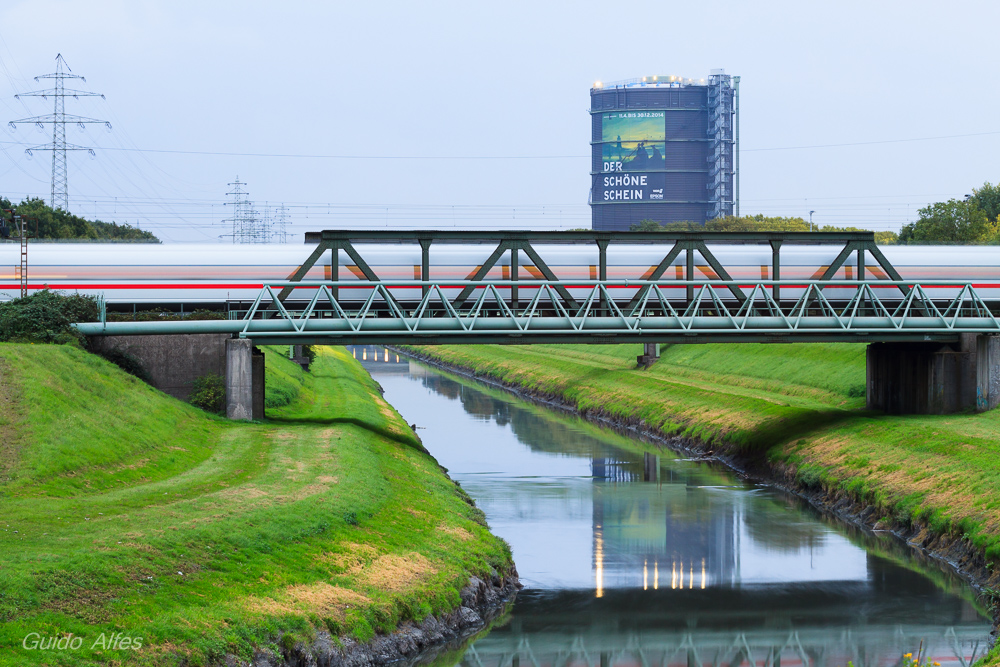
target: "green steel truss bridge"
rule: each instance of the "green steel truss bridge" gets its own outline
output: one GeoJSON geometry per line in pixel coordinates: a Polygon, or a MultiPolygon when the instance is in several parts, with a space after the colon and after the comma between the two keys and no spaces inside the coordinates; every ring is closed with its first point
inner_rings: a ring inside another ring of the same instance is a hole
{"type": "Polygon", "coordinates": [[[307,235],[307,243],[316,243],[310,255],[287,280],[255,282],[256,299],[227,313],[228,319],[148,322],[108,321],[102,301],[101,322],[76,324],[85,335],[227,333],[259,343],[362,344],[654,342],[662,343],[847,341],[852,342],[955,342],[961,334],[1000,334],[995,304],[989,303],[971,281],[937,280],[927,283],[904,279],[877,248],[872,233],[734,233],[492,232],[326,231],[307,235]],[[434,280],[430,249],[435,244],[489,244],[495,250],[466,280],[434,280]],[[708,247],[717,244],[767,244],[771,248],[770,279],[736,281],[708,247]],[[382,279],[364,255],[370,244],[419,244],[422,259],[419,280],[382,279]],[[597,247],[597,280],[560,279],[534,247],[569,244],[597,247]],[[781,247],[789,244],[834,245],[841,247],[836,259],[807,280],[781,280],[781,247]],[[663,247],[662,260],[641,280],[608,279],[607,247],[621,244],[663,247]],[[340,252],[348,255],[363,280],[340,280],[340,252]],[[329,281],[304,280],[310,268],[329,265],[329,281]],[[523,255],[533,263],[531,280],[518,276],[518,260],[523,255]],[[706,263],[713,278],[698,280],[695,269],[696,254],[706,263]],[[866,255],[874,258],[879,274],[890,279],[871,279],[865,264],[866,255]],[[506,258],[510,280],[496,280],[496,269],[506,258]],[[844,266],[851,266],[855,280],[833,279],[844,266]]]}
{"type": "Polygon", "coordinates": [[[366,295],[361,303],[342,304],[328,283],[265,283],[250,309],[229,312],[230,319],[151,322],[108,322],[102,309],[102,321],[75,325],[85,335],[228,333],[268,344],[294,343],[327,344],[545,343],[710,342],[890,342],[955,341],[959,334],[1000,333],[1000,322],[970,284],[934,282],[933,292],[950,291],[955,295],[945,300],[929,298],[925,285],[901,282],[796,282],[792,285],[804,293],[790,305],[779,305],[770,291],[787,283],[763,282],[750,285],[727,282],[671,282],[668,286],[654,281],[558,282],[519,282],[520,289],[530,288],[535,294],[516,310],[509,299],[512,281],[492,281],[478,289],[478,297],[462,301],[454,293],[476,286],[469,281],[429,282],[416,281],[368,282],[352,283],[351,290],[366,295]],[[279,297],[282,291],[294,288],[313,292],[303,309],[286,308],[279,297]],[[393,291],[401,288],[417,288],[427,291],[413,309],[401,306],[393,291]],[[909,290],[901,303],[885,305],[875,292],[888,289],[909,290]],[[724,297],[737,287],[745,290],[746,298],[738,303],[724,297]],[[849,292],[846,301],[833,302],[823,291],[849,292]],[[584,292],[577,302],[569,302],[560,291],[584,292]],[[673,292],[693,289],[692,300],[673,292]]]}

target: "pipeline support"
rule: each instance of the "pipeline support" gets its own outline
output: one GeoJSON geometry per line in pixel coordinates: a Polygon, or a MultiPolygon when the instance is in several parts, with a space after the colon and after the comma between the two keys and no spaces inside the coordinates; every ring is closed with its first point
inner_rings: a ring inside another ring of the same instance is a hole
{"type": "Polygon", "coordinates": [[[226,342],[226,416],[230,419],[240,421],[260,420],[264,417],[264,384],[265,370],[263,353],[253,345],[253,340],[242,338],[231,338],[226,342]]]}
{"type": "Polygon", "coordinates": [[[660,343],[643,343],[643,354],[637,357],[637,363],[640,368],[647,368],[653,365],[660,357],[660,343]]]}

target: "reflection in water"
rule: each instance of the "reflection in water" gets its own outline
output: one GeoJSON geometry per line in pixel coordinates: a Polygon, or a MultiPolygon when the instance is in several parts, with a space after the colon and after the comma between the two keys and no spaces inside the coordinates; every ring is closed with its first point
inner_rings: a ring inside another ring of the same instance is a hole
{"type": "Polygon", "coordinates": [[[486,513],[492,529],[510,542],[525,588],[519,596],[508,624],[475,641],[460,660],[470,666],[517,664],[522,659],[537,665],[601,664],[737,665],[747,661],[775,667],[781,664],[838,665],[898,664],[901,653],[914,651],[922,640],[937,662],[963,664],[984,648],[990,625],[968,600],[972,597],[956,578],[932,564],[918,563],[905,545],[862,533],[817,515],[791,497],[741,481],[720,467],[677,457],[616,434],[441,373],[380,348],[357,348],[354,352],[386,390],[386,397],[409,422],[417,422],[425,445],[486,513]]]}

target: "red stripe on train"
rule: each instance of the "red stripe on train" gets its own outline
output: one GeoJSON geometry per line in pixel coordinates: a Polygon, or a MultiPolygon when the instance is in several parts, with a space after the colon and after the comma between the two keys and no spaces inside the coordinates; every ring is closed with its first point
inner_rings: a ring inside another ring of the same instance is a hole
{"type": "MultiPolygon", "coordinates": [[[[54,289],[58,290],[73,289],[130,290],[165,290],[262,289],[266,283],[253,283],[247,284],[225,283],[207,284],[203,283],[187,284],[134,284],[112,283],[107,284],[91,283],[81,284],[44,283],[40,284],[30,284],[26,287],[31,290],[54,289]]],[[[961,289],[965,285],[942,285],[915,283],[926,289],[961,289]]],[[[1000,283],[971,283],[972,288],[985,289],[1000,289],[1000,283]]],[[[422,286],[406,285],[386,285],[387,288],[398,290],[421,290],[422,286]]],[[[328,286],[346,289],[367,289],[367,287],[355,287],[349,282],[332,284],[328,286]]],[[[659,288],[676,290],[684,289],[688,286],[665,283],[658,283],[659,288]]],[[[639,289],[641,285],[611,285],[606,289],[639,289]]],[[[515,286],[526,289],[536,289],[540,284],[527,281],[515,286]]],[[[453,285],[434,283],[443,289],[462,289],[468,285],[453,285]]],[[[569,289],[592,289],[593,285],[571,285],[560,285],[569,289]]],[[[0,289],[20,289],[20,283],[0,284],[0,289]]],[[[804,289],[807,285],[780,285],[780,289],[804,289]]],[[[851,285],[832,285],[825,289],[853,289],[851,285]]],[[[874,286],[874,289],[894,289],[893,285],[874,286]]],[[[743,289],[752,289],[756,284],[738,285],[743,289]]],[[[296,289],[316,289],[317,286],[303,286],[296,289]]],[[[511,286],[497,286],[497,289],[508,290],[511,286]]],[[[716,289],[725,290],[725,286],[715,285],[716,289]]]]}

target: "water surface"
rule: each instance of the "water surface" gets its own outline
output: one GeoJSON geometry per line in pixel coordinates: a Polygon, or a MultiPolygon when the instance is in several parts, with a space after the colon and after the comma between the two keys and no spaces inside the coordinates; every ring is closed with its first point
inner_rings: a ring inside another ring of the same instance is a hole
{"type": "Polygon", "coordinates": [[[754,663],[766,667],[785,665],[900,665],[901,654],[922,648],[941,665],[966,665],[984,651],[990,627],[970,589],[946,569],[888,536],[872,535],[823,516],[796,499],[768,487],[745,482],[720,465],[691,460],[457,376],[443,373],[379,347],[350,347],[385,390],[385,397],[417,430],[426,447],[486,512],[491,529],[510,543],[523,585],[509,619],[443,660],[472,667],[610,665],[712,667],[754,663]]]}

